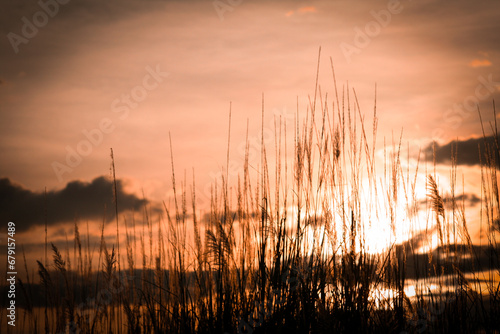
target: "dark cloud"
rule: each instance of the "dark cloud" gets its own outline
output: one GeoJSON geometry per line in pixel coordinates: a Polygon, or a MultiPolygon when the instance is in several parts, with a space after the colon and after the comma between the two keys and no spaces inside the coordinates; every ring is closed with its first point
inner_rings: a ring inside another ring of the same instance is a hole
{"type": "Polygon", "coordinates": [[[471,273],[489,270],[493,270],[500,265],[499,261],[500,247],[496,245],[452,244],[445,246],[439,246],[428,252],[422,252],[422,247],[427,244],[429,240],[436,231],[435,226],[433,228],[419,232],[406,241],[395,245],[396,254],[399,259],[405,261],[406,266],[406,270],[405,274],[407,279],[417,279],[427,276],[425,275],[435,276],[439,274],[442,269],[441,275],[448,275],[456,274],[457,270],[463,273],[471,273]]]}
{"type": "MultiPolygon", "coordinates": [[[[463,201],[465,201],[469,206],[473,206],[481,202],[481,199],[474,194],[470,193],[472,194],[465,194],[458,196],[455,197],[455,201],[458,203],[460,203],[463,201]]],[[[452,200],[452,199],[448,197],[444,198],[445,203],[450,202],[451,204],[452,200]]]]}
{"type": "MultiPolygon", "coordinates": [[[[481,200],[478,196],[472,193],[467,193],[469,194],[456,195],[454,198],[455,204],[460,208],[463,202],[466,206],[474,206],[482,201],[481,200]]],[[[444,202],[446,210],[447,209],[452,210],[453,208],[453,198],[450,196],[446,196],[442,198],[444,202]]],[[[423,199],[418,202],[418,209],[420,209],[428,203],[428,199],[423,199]]],[[[430,202],[429,205],[430,207],[430,202]]]]}
{"type": "MultiPolygon", "coordinates": [[[[48,224],[53,224],[71,221],[75,219],[101,219],[105,216],[107,221],[114,219],[113,183],[105,177],[97,177],[91,183],[78,181],[69,182],[63,190],[50,191],[46,194],[34,192],[12,183],[10,179],[6,178],[0,179],[0,222],[14,221],[18,231],[26,230],[35,225],[44,224],[46,218],[48,224]]],[[[139,198],[132,194],[126,193],[123,189],[123,184],[121,180],[117,180],[117,187],[118,209],[119,213],[127,210],[140,209],[147,201],[139,198]]]]}
{"type": "MultiPolygon", "coordinates": [[[[497,169],[499,166],[499,151],[494,136],[491,136],[483,138],[473,138],[466,140],[459,140],[453,141],[441,146],[436,143],[435,152],[436,163],[441,164],[447,164],[451,163],[452,152],[457,154],[457,164],[470,166],[484,164],[488,164],[488,152],[494,158],[497,169]]],[[[425,158],[429,161],[433,161],[433,145],[431,144],[424,149],[425,158]]]]}
{"type": "Polygon", "coordinates": [[[435,228],[430,228],[432,229],[422,231],[413,236],[405,242],[395,245],[396,249],[396,253],[399,254],[404,251],[412,254],[418,250],[426,243],[428,238],[435,230],[435,228]]]}
{"type": "MultiPolygon", "coordinates": [[[[430,253],[415,253],[406,247],[406,278],[413,279],[421,278],[428,274],[432,276],[439,274],[436,271],[442,270],[442,275],[455,274],[457,269],[463,273],[471,273],[492,270],[498,267],[499,263],[498,256],[500,248],[496,246],[486,245],[475,245],[453,244],[448,247],[439,247],[435,249],[430,253]]],[[[402,256],[402,253],[397,254],[402,256]]]]}
{"type": "MultiPolygon", "coordinates": [[[[466,193],[468,194],[455,195],[454,200],[456,207],[454,208],[459,209],[462,207],[462,203],[468,207],[473,207],[482,201],[476,194],[472,193],[466,193]]],[[[424,210],[431,207],[428,197],[415,202],[414,206],[410,207],[409,213],[410,217],[414,217],[420,210],[424,210]]],[[[444,202],[444,206],[446,210],[453,210],[453,198],[449,195],[442,198],[444,202]]]]}

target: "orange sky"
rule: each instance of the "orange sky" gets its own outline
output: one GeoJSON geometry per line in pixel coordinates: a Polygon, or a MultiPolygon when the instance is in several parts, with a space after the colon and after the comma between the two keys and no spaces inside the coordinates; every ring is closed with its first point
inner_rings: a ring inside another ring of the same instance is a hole
{"type": "Polygon", "coordinates": [[[250,136],[259,136],[262,92],[265,97],[265,123],[270,129],[274,115],[281,115],[292,124],[298,97],[299,108],[305,112],[309,96],[314,94],[318,47],[322,48],[319,81],[323,92],[334,95],[329,56],[334,62],[338,84],[355,87],[362,111],[371,116],[376,83],[380,142],[404,129],[404,140],[411,142],[412,149],[425,148],[434,138],[442,145],[455,138],[464,140],[482,134],[477,115],[467,109],[467,103],[479,102],[485,121],[492,120],[491,101],[500,96],[500,3],[489,1],[357,1],[355,5],[348,1],[133,1],[73,1],[43,8],[35,1],[3,1],[0,17],[2,37],[0,44],[0,178],[7,178],[33,192],[62,189],[73,180],[88,182],[101,175],[109,175],[110,147],[114,150],[118,177],[124,180],[124,189],[142,198],[141,190],[152,201],[167,200],[171,194],[169,134],[171,134],[176,169],[181,178],[186,169],[189,182],[194,167],[200,201],[206,188],[225,164],[226,156],[229,105],[232,101],[231,156],[237,170],[242,165],[241,146],[244,142],[248,119],[250,136]],[[86,152],[80,159],[67,160],[68,150],[86,152]],[[39,24],[36,34],[24,25],[39,24]]]}

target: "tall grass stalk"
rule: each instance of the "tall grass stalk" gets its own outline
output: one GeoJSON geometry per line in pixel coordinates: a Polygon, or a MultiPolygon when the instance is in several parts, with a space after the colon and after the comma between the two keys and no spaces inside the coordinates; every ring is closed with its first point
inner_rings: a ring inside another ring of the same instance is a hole
{"type": "MultiPolygon", "coordinates": [[[[280,118],[274,118],[274,141],[271,146],[264,140],[265,100],[262,95],[261,124],[261,146],[259,162],[251,161],[248,124],[242,173],[233,181],[228,178],[231,147],[231,105],[229,115],[227,161],[220,182],[213,183],[210,204],[206,214],[197,207],[194,169],[191,186],[175,172],[172,140],[169,134],[173,198],[163,204],[164,212],[157,217],[145,206],[142,219],[120,217],[113,150],[111,156],[116,237],[109,239],[105,233],[106,216],[101,226],[100,245],[91,245],[88,223],[85,236],[75,220],[72,266],[68,246],[65,255],[52,243],[53,259],[37,261],[38,283],[27,277],[19,282],[24,293],[26,321],[12,332],[58,333],[69,332],[92,333],[345,333],[498,332],[500,311],[499,257],[497,240],[500,200],[498,186],[499,145],[496,120],[490,127],[495,139],[493,146],[487,139],[481,147],[481,222],[488,232],[486,245],[474,245],[466,218],[465,201],[457,186],[457,151],[451,152],[450,190],[441,189],[438,174],[421,167],[420,156],[411,167],[409,148],[405,161],[403,132],[389,145],[383,140],[383,164],[378,164],[377,132],[378,124],[376,87],[371,121],[361,110],[356,91],[347,85],[338,87],[332,60],[331,66],[334,89],[333,100],[319,85],[319,57],[314,93],[304,111],[297,108],[293,125],[280,118]],[[373,233],[384,228],[388,243],[382,251],[373,252],[373,233]],[[39,304],[29,289],[36,284],[41,287],[44,302],[39,304]],[[120,235],[125,232],[126,261],[121,269],[120,235]],[[426,188],[427,199],[416,196],[421,186],[426,188]],[[435,247],[422,247],[431,244],[433,236],[437,236],[435,247]]],[[[47,248],[47,217],[45,223],[47,248]]]]}

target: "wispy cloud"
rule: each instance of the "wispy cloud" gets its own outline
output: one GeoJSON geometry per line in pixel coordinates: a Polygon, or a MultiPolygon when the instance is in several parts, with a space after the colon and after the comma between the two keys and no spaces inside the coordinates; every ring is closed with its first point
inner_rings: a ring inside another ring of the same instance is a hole
{"type": "Polygon", "coordinates": [[[473,59],[469,64],[469,66],[474,68],[481,67],[488,67],[492,65],[492,64],[489,60],[485,59],[473,59]]]}
{"type": "Polygon", "coordinates": [[[316,7],[312,6],[305,6],[307,7],[302,7],[298,9],[298,12],[301,13],[312,13],[316,12],[316,7]]]}
{"type": "MultiPolygon", "coordinates": [[[[76,218],[83,219],[101,219],[105,216],[108,222],[114,218],[113,183],[107,178],[102,176],[96,178],[91,182],[72,181],[67,184],[65,188],[55,191],[50,191],[46,193],[34,192],[14,183],[8,178],[0,179],[0,221],[15,221],[18,231],[24,231],[35,225],[42,225],[47,218],[47,224],[53,224],[71,221],[76,218]]],[[[117,180],[116,187],[119,213],[129,210],[137,210],[148,202],[124,191],[122,180],[117,180]]]]}
{"type": "Polygon", "coordinates": [[[314,6],[307,6],[303,7],[300,7],[300,8],[296,10],[292,10],[288,11],[285,15],[288,17],[292,16],[296,13],[301,14],[312,13],[316,13],[317,11],[316,7],[314,6]]]}

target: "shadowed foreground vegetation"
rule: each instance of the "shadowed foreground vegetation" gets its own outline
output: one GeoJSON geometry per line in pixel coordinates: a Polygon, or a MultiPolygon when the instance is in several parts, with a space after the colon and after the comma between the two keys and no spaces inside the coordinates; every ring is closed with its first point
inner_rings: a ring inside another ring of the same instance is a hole
{"type": "MultiPolygon", "coordinates": [[[[105,242],[104,231],[96,255],[76,223],[72,246],[62,251],[48,243],[52,261],[39,259],[37,275],[18,275],[18,325],[6,332],[21,333],[403,333],[498,333],[500,329],[499,247],[495,237],[499,215],[499,195],[497,181],[498,141],[481,146],[482,170],[481,220],[490,237],[482,246],[473,245],[468,231],[463,196],[457,190],[456,164],[450,168],[451,188],[445,202],[436,172],[429,172],[423,163],[403,163],[401,138],[384,147],[383,172],[376,169],[376,148],[377,116],[375,107],[372,124],[368,127],[357,101],[356,92],[347,87],[338,92],[332,65],[335,97],[331,103],[318,84],[308,107],[290,128],[279,118],[275,119],[275,140],[271,147],[264,145],[263,134],[259,162],[250,161],[248,143],[243,174],[229,183],[227,169],[219,183],[213,185],[210,211],[203,220],[197,209],[194,174],[191,185],[177,181],[172,156],[172,182],[174,194],[171,205],[164,205],[164,217],[157,224],[145,210],[142,222],[130,222],[117,220],[117,237],[113,245],[105,242]],[[388,226],[389,246],[380,254],[370,252],[369,234],[382,222],[388,226]],[[425,187],[427,199],[423,208],[418,206],[417,189],[425,187]],[[420,246],[429,242],[437,235],[437,247],[426,250],[420,246]],[[127,240],[118,240],[118,226],[126,229],[127,240]],[[425,228],[419,228],[421,219],[426,219],[425,228]],[[404,240],[398,235],[403,228],[404,240]]],[[[1,321],[2,332],[7,328],[5,310],[2,306],[1,321]]]]}

